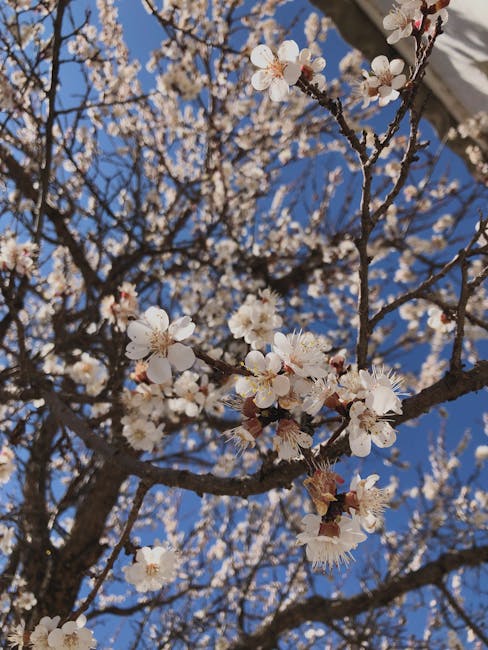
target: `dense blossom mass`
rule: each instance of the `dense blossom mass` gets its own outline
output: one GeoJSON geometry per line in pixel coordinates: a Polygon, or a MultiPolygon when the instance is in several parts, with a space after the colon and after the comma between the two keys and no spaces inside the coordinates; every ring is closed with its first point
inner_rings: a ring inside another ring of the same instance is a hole
{"type": "Polygon", "coordinates": [[[184,0],[140,0],[128,8],[113,0],[5,0],[0,10],[0,214],[6,225],[0,236],[0,492],[0,647],[15,650],[89,650],[99,648],[291,649],[408,648],[475,650],[485,642],[482,570],[488,559],[486,538],[488,496],[482,482],[488,451],[488,414],[450,419],[451,403],[477,392],[471,403],[483,409],[488,381],[486,354],[488,293],[485,138],[488,116],[476,115],[446,134],[473,165],[473,177],[458,179],[440,169],[445,152],[428,146],[421,129],[422,82],[438,38],[448,26],[448,0],[397,0],[382,22],[389,45],[408,38],[413,64],[377,53],[367,65],[360,51],[348,51],[337,63],[338,39],[329,40],[332,19],[314,12],[304,17],[300,3],[184,0]],[[143,40],[134,47],[131,19],[141,20],[143,40]],[[420,633],[409,622],[411,612],[426,624],[420,633]]]}

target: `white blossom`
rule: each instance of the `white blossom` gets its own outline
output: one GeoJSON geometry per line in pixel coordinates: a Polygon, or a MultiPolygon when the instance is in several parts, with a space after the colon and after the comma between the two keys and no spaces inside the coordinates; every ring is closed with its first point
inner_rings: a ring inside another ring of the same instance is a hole
{"type": "Polygon", "coordinates": [[[161,589],[163,585],[174,579],[176,575],[176,552],[168,546],[156,546],[152,547],[144,547],[138,550],[135,557],[135,562],[131,565],[122,568],[127,582],[134,585],[139,593],[161,589]]]}
{"type": "Polygon", "coordinates": [[[297,536],[297,543],[301,545],[306,544],[306,551],[307,559],[313,563],[313,568],[321,567],[328,568],[338,567],[342,564],[348,564],[352,558],[350,551],[366,539],[366,535],[361,531],[359,519],[343,515],[338,522],[323,523],[320,515],[308,514],[303,519],[301,524],[304,531],[297,536]]]}
{"type": "Polygon", "coordinates": [[[193,334],[195,325],[187,315],[170,324],[167,313],[162,309],[151,307],[145,311],[143,318],[130,322],[126,332],[132,340],[127,346],[126,355],[131,359],[137,360],[148,357],[147,376],[150,380],[156,383],[164,383],[172,376],[171,365],[180,371],[188,370],[196,360],[192,348],[179,343],[193,334]]]}
{"type": "Polygon", "coordinates": [[[48,641],[48,636],[50,632],[57,628],[60,620],[60,616],[56,616],[52,618],[45,616],[39,622],[34,629],[30,636],[30,640],[33,650],[49,650],[50,647],[48,641]]]}
{"type": "Polygon", "coordinates": [[[289,90],[289,86],[296,84],[301,74],[301,67],[297,60],[299,54],[299,50],[295,41],[289,40],[283,42],[280,46],[276,56],[267,45],[261,44],[254,48],[251,54],[251,62],[260,69],[253,74],[251,81],[252,86],[257,90],[264,90],[268,89],[271,101],[281,101],[286,100],[289,90]]]}
{"type": "Polygon", "coordinates": [[[316,337],[310,332],[301,332],[285,335],[278,331],[274,337],[274,341],[273,350],[283,361],[286,370],[291,371],[301,377],[321,378],[327,376],[329,370],[326,358],[316,337]]]}
{"type": "Polygon", "coordinates": [[[290,382],[288,377],[282,374],[278,374],[282,368],[282,363],[280,357],[276,354],[272,352],[264,356],[260,351],[250,351],[246,357],[245,362],[246,368],[252,372],[252,376],[240,376],[237,381],[235,388],[237,393],[243,397],[250,397],[254,395],[254,402],[258,408],[267,408],[272,405],[279,396],[283,396],[287,394],[290,388],[290,382]]]}
{"type": "Polygon", "coordinates": [[[90,650],[97,647],[96,641],[93,636],[92,632],[84,627],[86,623],[86,617],[82,615],[75,621],[69,621],[63,624],[62,628],[57,628],[49,632],[48,637],[48,647],[57,650],[90,650]]]}
{"type": "Polygon", "coordinates": [[[312,438],[308,433],[301,431],[299,426],[293,419],[281,419],[278,424],[276,434],[273,440],[273,445],[278,454],[279,458],[286,460],[290,460],[300,455],[300,448],[310,448],[312,444],[312,438]]]}
{"type": "Polygon", "coordinates": [[[13,461],[14,457],[14,453],[8,446],[4,445],[0,452],[0,484],[8,482],[11,476],[15,469],[15,465],[13,461]]]}
{"type": "Polygon", "coordinates": [[[379,447],[383,448],[392,446],[396,439],[396,432],[387,421],[380,419],[378,415],[367,407],[362,401],[356,401],[351,405],[349,413],[350,418],[350,422],[347,428],[349,436],[349,444],[353,455],[361,457],[369,455],[371,448],[372,441],[379,447]]]}
{"type": "Polygon", "coordinates": [[[134,449],[151,452],[154,448],[161,440],[164,434],[164,423],[157,426],[151,421],[141,418],[134,419],[129,416],[125,416],[122,420],[123,427],[122,434],[134,449]]]}

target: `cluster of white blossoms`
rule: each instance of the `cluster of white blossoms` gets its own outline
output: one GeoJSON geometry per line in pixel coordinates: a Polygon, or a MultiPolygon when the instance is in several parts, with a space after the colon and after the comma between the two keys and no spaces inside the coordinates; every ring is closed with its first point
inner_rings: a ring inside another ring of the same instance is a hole
{"type": "MultiPolygon", "coordinates": [[[[319,337],[310,332],[302,332],[285,335],[281,332],[275,332],[271,351],[266,354],[257,350],[250,351],[246,356],[244,366],[248,373],[236,379],[235,390],[242,400],[239,404],[239,409],[246,419],[238,426],[223,433],[235,443],[239,453],[248,447],[254,447],[256,439],[268,424],[277,423],[273,445],[280,459],[290,460],[312,446],[312,435],[300,427],[304,414],[315,418],[324,406],[348,418],[347,432],[351,451],[354,455],[363,457],[370,453],[372,442],[380,447],[388,447],[394,444],[397,436],[387,418],[402,413],[401,402],[397,394],[402,380],[392,373],[374,367],[371,373],[363,369],[358,371],[355,367],[345,367],[345,359],[341,354],[328,358],[319,337]]],[[[241,335],[246,338],[246,328],[242,322],[241,335]]],[[[248,328],[254,325],[249,321],[248,328]]]]}
{"type": "Polygon", "coordinates": [[[134,585],[137,591],[142,593],[161,589],[165,583],[166,584],[175,578],[177,567],[177,557],[176,553],[170,546],[166,545],[162,546],[158,544],[152,547],[144,547],[137,550],[135,557],[135,563],[122,568],[127,582],[134,585]]]}
{"type": "Polygon", "coordinates": [[[85,628],[86,621],[86,617],[82,615],[75,621],[69,621],[58,627],[60,620],[60,616],[50,617],[43,617],[30,634],[25,632],[23,626],[19,626],[19,629],[8,637],[10,646],[19,648],[28,647],[34,650],[91,650],[96,648],[97,644],[92,632],[85,628]]]}
{"type": "Polygon", "coordinates": [[[35,259],[38,249],[37,245],[32,242],[19,243],[13,235],[7,233],[0,243],[0,270],[7,270],[15,273],[21,276],[31,276],[35,267],[35,259]]]}
{"type": "Polygon", "coordinates": [[[0,451],[0,484],[8,482],[11,476],[15,469],[15,465],[13,461],[14,457],[14,452],[5,444],[0,451]]]}
{"type": "Polygon", "coordinates": [[[260,69],[252,75],[251,84],[257,91],[268,90],[270,99],[277,102],[286,100],[291,86],[296,84],[301,75],[310,83],[316,85],[320,91],[325,88],[325,78],[321,73],[327,63],[322,57],[312,60],[312,52],[306,48],[300,51],[296,42],[292,40],[282,42],[275,55],[267,45],[261,44],[254,48],[250,58],[252,63],[260,69]]]}
{"type": "Polygon", "coordinates": [[[375,529],[389,500],[389,491],[374,487],[379,475],[372,475],[362,481],[359,475],[354,477],[347,492],[339,493],[336,486],[344,484],[344,480],[327,463],[318,466],[311,476],[303,482],[309,492],[318,514],[309,514],[304,517],[301,524],[303,532],[297,535],[297,544],[306,546],[306,555],[315,567],[331,568],[343,564],[348,564],[351,558],[351,551],[367,538],[362,528],[370,532],[375,529]]]}
{"type": "MultiPolygon", "coordinates": [[[[250,60],[259,70],[252,75],[251,84],[257,91],[267,90],[272,101],[283,101],[287,99],[291,86],[295,85],[300,78],[317,87],[320,92],[325,89],[325,78],[321,73],[326,64],[325,59],[320,57],[312,61],[312,52],[307,48],[300,51],[296,41],[288,40],[282,43],[275,54],[267,45],[261,44],[253,49],[250,60]]],[[[386,41],[392,44],[415,33],[431,33],[439,19],[445,24],[448,17],[446,8],[451,0],[398,0],[396,4],[384,19],[383,24],[385,29],[392,32],[386,41]]],[[[378,100],[379,106],[384,106],[399,97],[399,91],[405,86],[407,78],[403,71],[405,63],[399,59],[388,60],[387,56],[381,55],[372,59],[371,72],[362,71],[363,80],[354,84],[353,94],[363,101],[363,108],[368,107],[371,101],[378,100]]]]}
{"type": "Polygon", "coordinates": [[[102,299],[100,309],[101,316],[110,323],[117,326],[121,331],[125,331],[127,327],[130,318],[134,317],[137,313],[138,307],[137,292],[134,285],[128,282],[124,282],[118,288],[118,296],[111,295],[106,296],[102,299]]]}
{"type": "Polygon", "coordinates": [[[448,13],[445,8],[449,5],[450,0],[397,0],[397,3],[383,20],[383,25],[385,29],[392,32],[387,39],[388,44],[395,44],[401,39],[411,36],[415,30],[421,30],[427,33],[431,31],[439,18],[443,23],[447,22],[448,17],[448,13]]]}
{"type": "Polygon", "coordinates": [[[254,349],[259,349],[272,342],[275,329],[281,327],[282,323],[282,319],[277,312],[279,298],[277,294],[268,289],[260,290],[258,297],[251,294],[246,297],[244,302],[241,306],[229,319],[229,328],[235,339],[242,338],[254,349]]]}

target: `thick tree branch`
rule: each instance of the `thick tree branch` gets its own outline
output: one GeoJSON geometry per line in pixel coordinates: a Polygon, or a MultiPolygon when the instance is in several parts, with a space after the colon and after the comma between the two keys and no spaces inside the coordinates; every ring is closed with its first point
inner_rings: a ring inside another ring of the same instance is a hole
{"type": "Polygon", "coordinates": [[[447,552],[415,571],[385,580],[379,588],[348,598],[333,600],[317,596],[313,596],[301,602],[294,603],[275,615],[271,621],[264,624],[254,633],[231,645],[228,650],[246,650],[251,647],[257,650],[271,650],[277,646],[277,642],[284,632],[298,627],[308,621],[315,621],[326,625],[332,622],[387,606],[397,598],[426,586],[439,584],[445,575],[462,567],[475,567],[488,562],[488,546],[483,546],[447,552]]]}

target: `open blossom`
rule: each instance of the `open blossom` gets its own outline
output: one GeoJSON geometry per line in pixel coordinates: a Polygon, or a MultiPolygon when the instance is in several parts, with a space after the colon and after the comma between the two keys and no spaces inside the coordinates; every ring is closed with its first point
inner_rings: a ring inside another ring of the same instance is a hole
{"type": "Polygon", "coordinates": [[[137,292],[134,285],[128,282],[124,282],[118,289],[118,296],[110,295],[102,298],[100,309],[101,316],[110,323],[118,326],[120,330],[125,330],[129,322],[129,318],[134,316],[138,310],[137,292]]]}
{"type": "Polygon", "coordinates": [[[162,309],[151,307],[144,312],[143,318],[130,322],[126,333],[133,340],[127,345],[126,354],[130,359],[138,360],[149,357],[146,373],[148,378],[155,383],[163,383],[172,377],[171,365],[180,371],[188,370],[193,364],[196,359],[193,350],[179,342],[194,334],[195,325],[188,316],[181,317],[170,324],[167,313],[162,309]]]}
{"type": "Polygon", "coordinates": [[[381,419],[375,412],[371,410],[361,401],[356,401],[351,405],[349,413],[350,418],[350,422],[347,428],[349,435],[349,444],[353,455],[360,457],[364,457],[370,454],[372,441],[379,447],[384,448],[392,446],[396,439],[396,432],[387,421],[381,419]]]}
{"type": "Polygon", "coordinates": [[[438,307],[432,307],[428,309],[428,317],[427,325],[431,328],[439,332],[446,333],[450,333],[455,329],[456,325],[456,321],[438,307]]]}
{"type": "Polygon", "coordinates": [[[14,453],[8,446],[4,445],[0,452],[0,484],[5,483],[9,480],[11,475],[15,469],[15,465],[13,462],[14,457],[14,453]]]}
{"type": "Polygon", "coordinates": [[[337,382],[335,376],[330,373],[326,379],[317,379],[313,384],[309,393],[308,393],[303,401],[303,410],[311,416],[316,416],[324,404],[337,390],[337,382]]]}
{"type": "Polygon", "coordinates": [[[366,535],[361,531],[359,519],[345,515],[341,516],[339,521],[323,522],[320,515],[309,514],[302,519],[302,527],[304,531],[297,536],[297,543],[301,545],[306,544],[306,551],[307,559],[311,561],[314,569],[318,567],[331,568],[343,564],[347,565],[352,557],[350,551],[366,539],[366,535]]]}
{"type": "Polygon", "coordinates": [[[326,65],[326,61],[323,57],[319,57],[312,61],[312,54],[309,48],[305,48],[300,51],[298,58],[298,62],[301,66],[301,73],[303,76],[310,84],[317,85],[320,91],[324,89],[326,84],[325,76],[321,74],[326,65]]]}
{"type": "Polygon", "coordinates": [[[87,394],[92,395],[96,395],[101,391],[107,380],[108,374],[104,365],[97,359],[91,356],[87,353],[83,352],[79,360],[68,368],[68,373],[74,381],[85,385],[87,394]]]}
{"type": "Polygon", "coordinates": [[[296,84],[301,74],[301,66],[297,61],[299,50],[295,41],[288,40],[281,43],[276,56],[267,45],[262,44],[254,48],[251,54],[251,62],[260,69],[252,77],[251,82],[253,87],[257,90],[264,90],[268,89],[271,101],[282,101],[286,99],[289,92],[289,86],[296,84]]]}
{"type": "Polygon", "coordinates": [[[274,337],[273,351],[282,359],[286,370],[292,372],[301,377],[321,378],[327,376],[329,371],[327,365],[327,360],[316,337],[312,333],[306,332],[301,332],[285,335],[278,331],[274,337]]]}
{"type": "Polygon", "coordinates": [[[394,7],[387,16],[383,19],[383,27],[387,30],[392,32],[387,39],[388,44],[393,44],[411,35],[414,27],[414,24],[423,18],[420,10],[421,4],[416,0],[404,1],[400,7],[394,7]]]}
{"type": "Polygon", "coordinates": [[[312,437],[305,432],[301,431],[299,426],[293,419],[281,419],[278,424],[276,434],[273,440],[273,445],[278,454],[279,458],[286,460],[290,460],[296,457],[300,454],[300,448],[310,448],[312,444],[312,437]]]}
{"type": "Polygon", "coordinates": [[[399,97],[399,90],[406,84],[406,75],[401,73],[404,67],[404,62],[399,59],[395,59],[390,62],[386,56],[381,55],[374,58],[371,64],[373,75],[366,74],[366,82],[370,92],[374,91],[378,98],[380,106],[384,106],[399,97]]]}
{"type": "Polygon", "coordinates": [[[176,572],[176,552],[168,546],[161,546],[157,545],[153,547],[144,547],[138,550],[135,557],[135,562],[131,565],[122,568],[127,582],[134,585],[139,593],[161,589],[164,584],[174,579],[176,572]]]}
{"type": "Polygon", "coordinates": [[[0,243],[0,270],[6,270],[15,271],[17,274],[30,277],[34,269],[34,258],[37,253],[38,248],[36,244],[31,242],[26,242],[22,244],[18,243],[14,237],[10,236],[0,243]]]}
{"type": "Polygon", "coordinates": [[[318,465],[313,474],[306,479],[303,483],[310,495],[317,511],[320,516],[327,514],[330,504],[337,501],[336,497],[337,491],[337,486],[344,484],[344,479],[334,471],[333,467],[328,463],[323,463],[318,465]]]}
{"type": "Polygon", "coordinates": [[[268,289],[264,289],[259,292],[259,296],[248,295],[244,303],[230,318],[228,324],[230,330],[235,338],[244,338],[245,342],[251,345],[252,349],[258,349],[273,341],[274,330],[282,326],[282,318],[277,314],[278,298],[277,294],[268,289]]]}
{"type": "Polygon", "coordinates": [[[237,454],[241,453],[249,447],[255,447],[255,440],[262,432],[263,428],[258,418],[253,417],[243,421],[241,425],[227,430],[222,433],[227,438],[227,442],[232,441],[237,449],[237,454]]]}
{"type": "Polygon", "coordinates": [[[57,628],[49,632],[48,637],[48,648],[56,650],[90,650],[96,647],[97,644],[92,632],[84,627],[86,623],[86,617],[82,615],[75,621],[69,621],[63,624],[62,628],[57,628]]]}
{"type": "Polygon", "coordinates": [[[122,434],[134,449],[151,452],[154,448],[162,439],[164,431],[164,423],[157,426],[151,421],[141,418],[134,419],[126,415],[122,420],[123,427],[122,434]]]}
{"type": "Polygon", "coordinates": [[[236,383],[235,389],[238,394],[245,398],[255,395],[254,402],[258,408],[267,408],[271,406],[279,396],[283,396],[288,393],[290,386],[289,378],[287,376],[278,374],[282,368],[282,364],[281,360],[277,354],[271,352],[264,356],[260,351],[250,351],[246,357],[245,364],[246,368],[252,372],[252,376],[239,377],[236,383]]]}
{"type": "Polygon", "coordinates": [[[50,647],[48,641],[48,637],[50,632],[57,628],[60,620],[60,616],[56,616],[53,618],[46,616],[41,619],[34,629],[30,636],[30,642],[33,650],[49,650],[50,647]]]}
{"type": "Polygon", "coordinates": [[[15,528],[11,527],[10,528],[0,523],[0,550],[3,554],[8,555],[12,552],[14,546],[15,536],[15,528]]]}
{"type": "Polygon", "coordinates": [[[385,370],[373,367],[372,374],[365,370],[360,370],[359,373],[360,380],[366,391],[365,400],[366,406],[380,416],[390,412],[402,414],[402,404],[396,392],[401,384],[403,380],[396,376],[394,372],[385,373],[385,370]]]}
{"type": "Polygon", "coordinates": [[[377,521],[382,515],[390,500],[390,495],[388,490],[374,487],[379,478],[378,474],[373,474],[362,480],[359,474],[353,478],[350,485],[350,490],[345,497],[345,507],[351,511],[356,513],[364,529],[369,532],[374,531],[377,521]]]}

